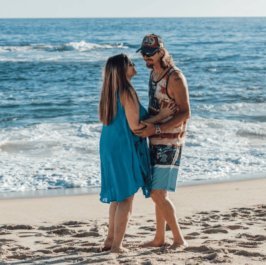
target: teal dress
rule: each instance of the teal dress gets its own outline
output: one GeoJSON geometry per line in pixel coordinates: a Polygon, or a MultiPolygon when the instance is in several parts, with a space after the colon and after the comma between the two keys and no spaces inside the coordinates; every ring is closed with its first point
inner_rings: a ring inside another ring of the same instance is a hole
{"type": "MultiPolygon", "coordinates": [[[[127,121],[124,108],[120,103],[119,94],[117,100],[117,113],[112,123],[107,126],[103,125],[100,140],[101,179],[101,186],[100,201],[104,203],[109,203],[113,201],[120,202],[133,195],[140,189],[141,187],[146,198],[150,197],[150,193],[152,182],[149,151],[146,138],[142,138],[133,134],[127,121]]],[[[140,103],[140,119],[143,120],[147,117],[147,111],[140,103]]]]}

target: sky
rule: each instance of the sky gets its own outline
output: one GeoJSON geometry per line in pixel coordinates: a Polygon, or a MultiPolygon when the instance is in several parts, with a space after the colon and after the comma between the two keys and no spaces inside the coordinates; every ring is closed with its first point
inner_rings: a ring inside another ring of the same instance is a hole
{"type": "Polygon", "coordinates": [[[266,0],[44,0],[0,0],[0,18],[62,18],[66,17],[69,18],[73,17],[77,18],[82,17],[86,18],[93,17],[266,17],[266,0]]]}

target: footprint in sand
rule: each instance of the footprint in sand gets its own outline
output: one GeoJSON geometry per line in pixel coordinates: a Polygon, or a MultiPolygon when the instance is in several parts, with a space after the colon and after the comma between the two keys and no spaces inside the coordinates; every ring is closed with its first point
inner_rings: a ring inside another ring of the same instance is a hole
{"type": "Polygon", "coordinates": [[[82,243],[81,246],[96,246],[99,244],[92,242],[93,243],[87,242],[86,243],[82,243]]]}
{"type": "Polygon", "coordinates": [[[193,232],[188,234],[190,236],[199,236],[201,234],[197,232],[193,232]]]}
{"type": "Polygon", "coordinates": [[[68,253],[72,252],[77,248],[73,247],[60,247],[58,248],[59,247],[53,249],[54,254],[55,253],[59,253],[61,252],[68,253]]]}
{"type": "Polygon", "coordinates": [[[262,235],[254,235],[246,233],[242,233],[244,234],[239,234],[235,237],[238,238],[242,238],[247,239],[253,241],[266,241],[266,236],[262,235]]]}
{"type": "Polygon", "coordinates": [[[265,259],[265,255],[262,254],[258,252],[252,252],[244,250],[234,249],[228,249],[229,254],[230,253],[234,253],[232,254],[241,256],[250,257],[264,257],[265,259]]]}
{"type": "Polygon", "coordinates": [[[15,242],[15,240],[9,239],[1,239],[0,237],[0,243],[2,244],[10,242],[15,242]]]}
{"type": "Polygon", "coordinates": [[[250,228],[246,227],[240,225],[229,225],[231,226],[227,226],[225,227],[231,230],[245,229],[249,229],[250,228]]]}
{"type": "MultiPolygon", "coordinates": [[[[120,260],[119,263],[121,264],[125,264],[125,265],[129,264],[132,265],[130,264],[134,265],[137,264],[135,265],[139,264],[143,264],[142,265],[145,263],[141,262],[143,263],[139,263],[139,260],[135,259],[130,258],[132,259],[127,258],[126,259],[120,260]]],[[[149,265],[153,264],[155,263],[149,263],[149,265]]]]}
{"type": "Polygon", "coordinates": [[[1,230],[0,233],[0,235],[8,235],[12,233],[6,230],[1,230]]]}
{"type": "Polygon", "coordinates": [[[44,230],[48,231],[57,229],[66,228],[65,226],[61,225],[55,225],[51,226],[41,226],[37,229],[40,230],[44,230]]]}
{"type": "Polygon", "coordinates": [[[14,253],[11,255],[6,257],[9,259],[15,259],[22,260],[31,259],[35,259],[41,257],[38,255],[34,255],[31,253],[14,253]]]}
{"type": "Polygon", "coordinates": [[[70,221],[62,223],[62,225],[66,225],[68,226],[71,225],[69,226],[80,225],[86,225],[91,224],[89,222],[75,221],[70,221]]]}
{"type": "Polygon", "coordinates": [[[211,234],[222,233],[227,234],[228,232],[228,230],[220,228],[215,228],[213,229],[207,229],[203,231],[202,232],[206,234],[211,234]]]}
{"type": "Polygon", "coordinates": [[[106,226],[99,226],[101,227],[97,226],[95,227],[90,229],[90,231],[94,232],[98,232],[99,234],[103,234],[108,231],[108,227],[106,226]]]}
{"type": "Polygon", "coordinates": [[[53,250],[43,249],[44,250],[40,249],[42,250],[38,250],[35,252],[40,252],[44,254],[54,254],[53,250]]]}
{"type": "Polygon", "coordinates": [[[22,230],[26,229],[27,230],[34,229],[34,227],[30,225],[5,225],[0,228],[3,228],[9,230],[22,230]]]}
{"type": "Polygon", "coordinates": [[[97,232],[92,232],[92,231],[90,232],[84,232],[78,233],[73,235],[72,233],[72,237],[101,237],[102,235],[97,232]]]}
{"type": "Polygon", "coordinates": [[[71,242],[73,243],[74,240],[72,239],[68,239],[70,240],[54,240],[53,239],[54,243],[59,244],[65,244],[71,242]]]}
{"type": "Polygon", "coordinates": [[[126,238],[127,237],[132,238],[139,237],[143,238],[146,236],[135,235],[127,234],[126,232],[125,237],[126,238]]]}
{"type": "Polygon", "coordinates": [[[211,213],[210,212],[204,211],[200,212],[196,214],[206,215],[211,213]]]}
{"type": "Polygon", "coordinates": [[[214,220],[219,220],[221,217],[218,215],[211,215],[210,218],[214,220]]]}
{"type": "Polygon", "coordinates": [[[227,255],[223,255],[218,253],[212,253],[210,254],[209,254],[203,257],[200,257],[204,260],[207,260],[212,262],[213,263],[227,263],[227,264],[232,262],[232,258],[227,255]]]}
{"type": "Polygon", "coordinates": [[[45,240],[43,241],[35,241],[36,244],[46,244],[44,245],[49,244],[53,243],[53,241],[51,240],[47,241],[49,240],[45,240]]]}
{"type": "Polygon", "coordinates": [[[191,221],[184,220],[180,220],[177,222],[181,225],[186,225],[184,226],[189,225],[193,225],[193,222],[191,221]]]}
{"type": "Polygon", "coordinates": [[[17,245],[14,247],[9,249],[10,251],[25,250],[29,250],[30,248],[25,246],[17,245]]]}
{"type": "Polygon", "coordinates": [[[187,247],[183,249],[184,251],[193,252],[204,252],[209,251],[212,249],[204,245],[200,245],[202,246],[195,246],[187,247]]]}
{"type": "Polygon", "coordinates": [[[248,248],[258,248],[259,244],[263,244],[259,242],[240,242],[236,244],[239,245],[237,246],[248,248]]]}
{"type": "Polygon", "coordinates": [[[138,228],[141,229],[142,229],[150,231],[156,231],[156,228],[151,226],[142,226],[138,228]]]}
{"type": "Polygon", "coordinates": [[[58,229],[52,230],[46,233],[50,234],[54,234],[62,236],[63,235],[72,235],[76,233],[76,232],[75,230],[71,230],[67,228],[60,228],[62,229],[58,229]]]}

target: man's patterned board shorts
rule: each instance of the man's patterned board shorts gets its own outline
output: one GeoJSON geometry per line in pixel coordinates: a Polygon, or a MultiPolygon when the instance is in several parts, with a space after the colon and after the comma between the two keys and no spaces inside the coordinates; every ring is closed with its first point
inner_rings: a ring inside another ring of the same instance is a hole
{"type": "Polygon", "coordinates": [[[160,190],[163,189],[174,192],[176,189],[178,173],[181,159],[182,151],[182,146],[177,146],[155,145],[150,145],[150,152],[152,171],[152,189],[160,190]]]}

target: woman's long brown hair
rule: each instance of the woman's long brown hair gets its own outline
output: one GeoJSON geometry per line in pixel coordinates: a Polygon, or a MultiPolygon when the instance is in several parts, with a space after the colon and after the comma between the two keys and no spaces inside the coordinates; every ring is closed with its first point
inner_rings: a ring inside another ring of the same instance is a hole
{"type": "Polygon", "coordinates": [[[101,94],[99,106],[99,116],[100,120],[103,124],[107,126],[112,122],[116,115],[117,111],[117,96],[119,92],[120,96],[125,96],[133,99],[132,94],[130,90],[133,86],[126,76],[128,67],[129,60],[126,54],[120,54],[111,57],[108,59],[104,69],[104,77],[101,94]]]}

